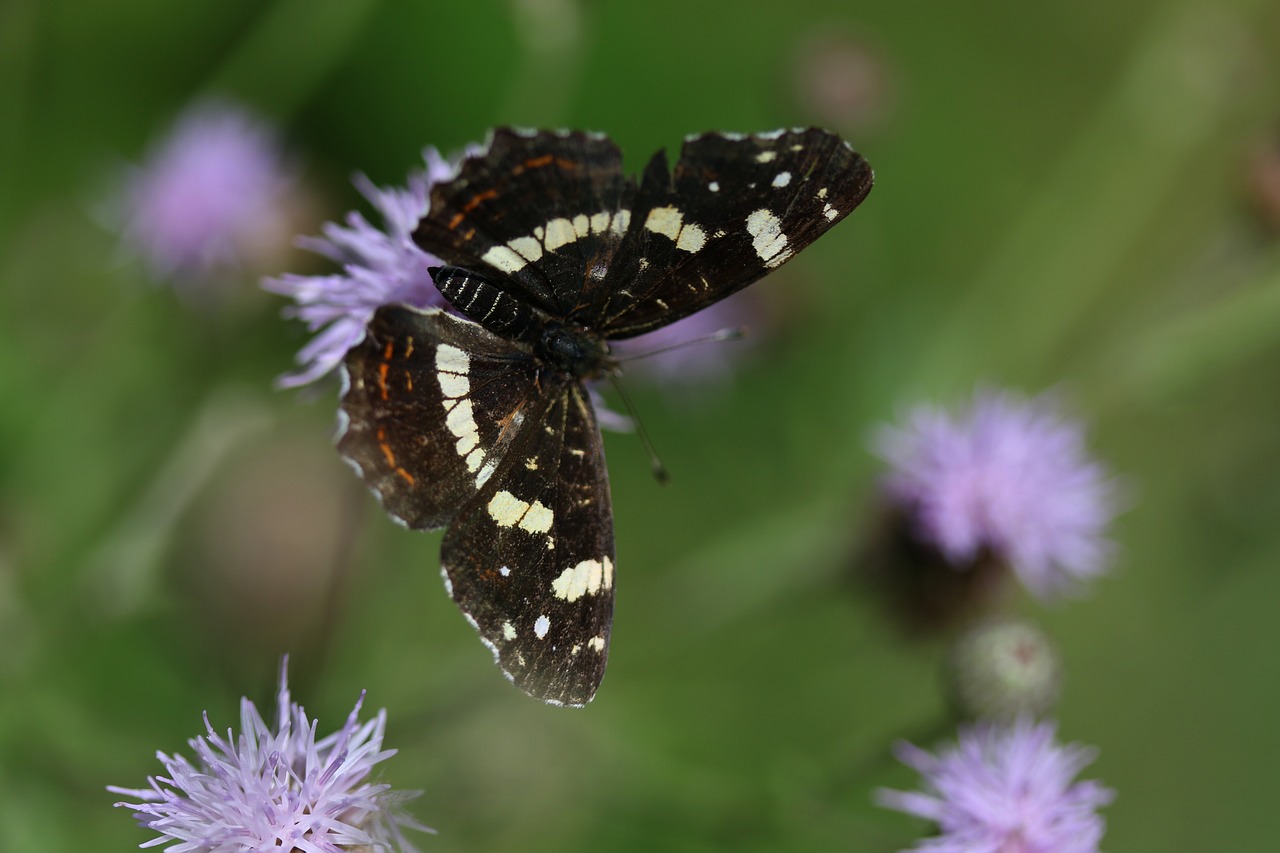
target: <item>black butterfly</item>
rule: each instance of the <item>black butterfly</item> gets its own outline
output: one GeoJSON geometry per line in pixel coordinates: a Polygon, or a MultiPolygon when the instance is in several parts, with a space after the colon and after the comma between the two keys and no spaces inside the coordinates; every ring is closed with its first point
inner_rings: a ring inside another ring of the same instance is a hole
{"type": "Polygon", "coordinates": [[[601,437],[584,381],[616,372],[607,341],[645,334],[709,306],[777,268],[848,214],[872,189],[872,169],[844,140],[819,129],[783,130],[756,135],[708,134],[687,138],[673,175],[662,151],[652,157],[639,182],[624,173],[618,146],[601,134],[498,129],[485,150],[462,161],[457,178],[433,186],[428,214],[414,236],[420,247],[451,265],[431,271],[441,293],[465,319],[440,310],[387,306],[376,312],[363,341],[346,355],[339,451],[356,466],[393,518],[414,529],[448,528],[441,547],[445,586],[510,679],[522,690],[549,703],[579,706],[591,701],[605,670],[613,611],[614,543],[610,494],[601,437]]]}

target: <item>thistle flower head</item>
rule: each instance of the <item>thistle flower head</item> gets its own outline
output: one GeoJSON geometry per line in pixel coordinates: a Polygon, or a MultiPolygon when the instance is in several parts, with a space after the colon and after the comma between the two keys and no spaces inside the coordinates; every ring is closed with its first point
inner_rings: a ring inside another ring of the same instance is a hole
{"type": "Polygon", "coordinates": [[[326,223],[320,236],[302,238],[298,244],[341,265],[341,272],[324,275],[287,275],[263,280],[263,288],[292,298],[296,304],[285,309],[285,316],[300,318],[316,336],[297,354],[298,370],[279,379],[281,387],[302,386],[323,377],[339,364],[349,348],[361,340],[376,308],[387,303],[403,303],[418,307],[445,305],[427,270],[443,262],[416,246],[411,236],[429,206],[430,188],[437,182],[451,178],[456,168],[429,147],[423,152],[427,168],[411,173],[404,188],[379,188],[363,175],[356,176],[355,185],[382,217],[383,227],[376,227],[358,212],[349,213],[344,224],[326,223]]]}
{"type": "Polygon", "coordinates": [[[241,699],[241,735],[219,736],[205,715],[206,735],[188,741],[196,756],[195,763],[182,756],[157,753],[167,775],[148,778],[148,789],[107,788],[137,801],[115,803],[134,810],[138,823],[160,834],[141,846],[149,847],[171,842],[167,853],[238,853],[242,851],[273,851],[309,853],[343,853],[355,850],[417,852],[403,836],[402,826],[430,832],[400,811],[400,805],[418,793],[393,791],[388,785],[366,781],[373,767],[396,752],[381,749],[386,719],[385,709],[364,724],[358,721],[364,693],[340,730],[318,740],[316,721],[309,721],[302,707],[290,700],[284,662],[281,669],[275,725],[269,727],[252,702],[241,699]]]}
{"type": "Polygon", "coordinates": [[[1078,590],[1084,582],[1104,572],[1110,546],[1104,531],[1117,510],[1116,487],[1103,468],[1086,453],[1082,425],[1062,417],[1050,399],[1023,400],[1006,393],[979,392],[968,410],[954,416],[931,406],[920,406],[910,413],[906,426],[882,431],[877,448],[891,468],[884,485],[887,498],[907,519],[917,537],[958,568],[968,567],[987,553],[1008,564],[1030,591],[1043,599],[1078,590]]]}
{"type": "Polygon", "coordinates": [[[1112,791],[1093,781],[1073,781],[1080,770],[1092,761],[1096,751],[1077,745],[1059,746],[1055,741],[1055,725],[1022,718],[1009,727],[979,726],[961,730],[958,744],[935,755],[903,742],[895,749],[899,759],[923,775],[922,792],[905,792],[881,789],[875,796],[880,805],[924,818],[937,825],[938,835],[920,841],[912,850],[934,853],[1098,853],[1106,822],[1095,811],[1115,799],[1112,791]]]}
{"type": "Polygon", "coordinates": [[[129,171],[123,192],[116,201],[126,247],[142,259],[156,278],[181,282],[201,278],[221,270],[236,267],[271,241],[286,241],[289,221],[285,201],[294,181],[275,133],[266,123],[227,101],[197,103],[180,116],[171,131],[152,148],[144,162],[129,171]]]}

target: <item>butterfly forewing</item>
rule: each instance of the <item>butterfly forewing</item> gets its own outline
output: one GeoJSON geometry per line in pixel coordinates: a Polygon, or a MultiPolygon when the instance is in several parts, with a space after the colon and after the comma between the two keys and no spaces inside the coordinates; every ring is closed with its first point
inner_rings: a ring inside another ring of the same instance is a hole
{"type": "Polygon", "coordinates": [[[614,543],[609,489],[600,436],[590,402],[579,383],[565,383],[558,388],[545,388],[552,405],[526,426],[491,479],[462,510],[448,530],[442,546],[442,560],[453,598],[493,651],[500,666],[520,689],[551,703],[580,706],[592,700],[606,665],[613,607],[614,543]]]}
{"type": "Polygon", "coordinates": [[[873,176],[869,164],[836,135],[814,128],[753,135],[705,134],[687,139],[673,174],[668,176],[664,157],[656,157],[647,168],[636,203],[634,233],[620,254],[627,265],[616,264],[609,279],[618,286],[601,294],[601,302],[592,306],[593,322],[608,339],[626,338],[657,329],[713,304],[776,269],[850,213],[870,192],[873,176]]]}
{"type": "Polygon", "coordinates": [[[636,189],[634,181],[623,173],[621,151],[606,136],[583,132],[529,132],[496,129],[484,154],[463,160],[456,178],[433,187],[428,215],[420,223],[414,238],[421,247],[449,263],[481,272],[534,300],[545,312],[566,317],[583,301],[582,290],[601,280],[630,225],[630,205],[636,189]]]}
{"type": "Polygon", "coordinates": [[[388,513],[412,529],[436,529],[444,527],[493,474],[531,407],[542,403],[535,391],[536,368],[526,356],[479,326],[432,308],[422,311],[401,306],[384,306],[375,313],[362,343],[348,351],[344,365],[348,382],[341,401],[345,424],[337,441],[339,452],[352,463],[380,499],[388,513]]]}

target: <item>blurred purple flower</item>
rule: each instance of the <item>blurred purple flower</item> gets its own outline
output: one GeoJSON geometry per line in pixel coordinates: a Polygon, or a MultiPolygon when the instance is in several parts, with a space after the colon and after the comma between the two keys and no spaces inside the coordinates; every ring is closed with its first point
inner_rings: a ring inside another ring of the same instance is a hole
{"type": "Polygon", "coordinates": [[[226,101],[200,103],[187,110],[163,139],[156,143],[141,166],[131,168],[116,204],[116,215],[123,220],[123,239],[128,249],[140,256],[157,279],[196,280],[227,268],[236,268],[253,255],[287,241],[289,226],[288,195],[295,182],[274,129],[241,108],[226,101]]]}
{"type": "Polygon", "coordinates": [[[374,766],[396,753],[382,748],[386,711],[361,725],[357,718],[364,699],[363,693],[340,731],[316,741],[316,722],[309,722],[303,708],[289,699],[286,661],[281,664],[276,725],[269,728],[252,702],[241,699],[241,736],[219,737],[205,715],[206,735],[188,741],[200,761],[198,767],[182,756],[157,753],[168,775],[149,778],[149,789],[107,788],[112,792],[136,798],[139,802],[116,802],[117,807],[133,808],[140,825],[161,833],[142,847],[177,841],[166,849],[172,853],[231,853],[235,851],[304,851],[308,853],[336,853],[373,848],[416,853],[417,849],[403,837],[401,827],[433,832],[400,811],[400,805],[418,793],[392,791],[388,785],[365,782],[374,766]]]}
{"type": "Polygon", "coordinates": [[[912,850],[934,853],[1097,853],[1106,824],[1095,810],[1112,802],[1115,793],[1094,781],[1072,782],[1079,771],[1093,760],[1097,751],[1077,745],[1057,746],[1053,723],[1035,724],[1025,717],[1008,727],[978,726],[960,730],[958,745],[935,755],[904,742],[894,749],[899,759],[923,775],[922,792],[876,791],[878,804],[935,822],[939,834],[919,842],[912,850]]]}
{"type": "Polygon", "coordinates": [[[1104,531],[1118,509],[1115,484],[1085,450],[1082,425],[1062,417],[1051,399],[1023,400],[1009,394],[978,391],[970,409],[954,417],[930,405],[916,407],[905,427],[884,429],[877,443],[879,453],[892,467],[885,481],[886,496],[908,519],[916,535],[958,568],[970,566],[986,552],[1007,563],[1031,592],[1043,598],[1076,591],[1085,581],[1102,573],[1111,548],[1104,531]]]}
{"type": "Polygon", "coordinates": [[[296,355],[300,369],[277,380],[283,388],[308,384],[326,375],[340,363],[347,350],[363,338],[366,326],[378,306],[397,302],[422,307],[446,305],[428,274],[428,268],[443,263],[414,244],[412,234],[428,208],[431,185],[454,176],[456,168],[429,147],[423,153],[427,169],[411,173],[405,188],[379,189],[365,175],[357,175],[354,184],[384,219],[384,229],[375,228],[360,212],[348,213],[345,225],[326,223],[322,236],[302,238],[298,244],[343,266],[340,273],[311,276],[289,274],[264,280],[263,288],[293,298],[297,304],[285,309],[284,315],[301,319],[316,336],[296,355]]]}
{"type": "Polygon", "coordinates": [[[626,374],[643,378],[666,388],[696,390],[725,380],[731,375],[748,345],[758,341],[757,334],[768,325],[766,315],[758,301],[749,291],[743,291],[667,326],[642,336],[611,344],[615,355],[627,360],[626,374]],[[746,336],[741,339],[693,342],[729,329],[746,329],[746,336]]]}

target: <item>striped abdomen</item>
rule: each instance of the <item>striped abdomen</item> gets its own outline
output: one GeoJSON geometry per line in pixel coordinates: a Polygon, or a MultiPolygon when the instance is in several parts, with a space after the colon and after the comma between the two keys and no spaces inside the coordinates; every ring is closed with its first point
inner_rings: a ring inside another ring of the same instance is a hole
{"type": "Polygon", "coordinates": [[[433,270],[434,283],[447,301],[463,315],[501,337],[533,345],[540,338],[543,320],[532,307],[508,294],[474,273],[458,267],[443,267],[433,270]]]}

